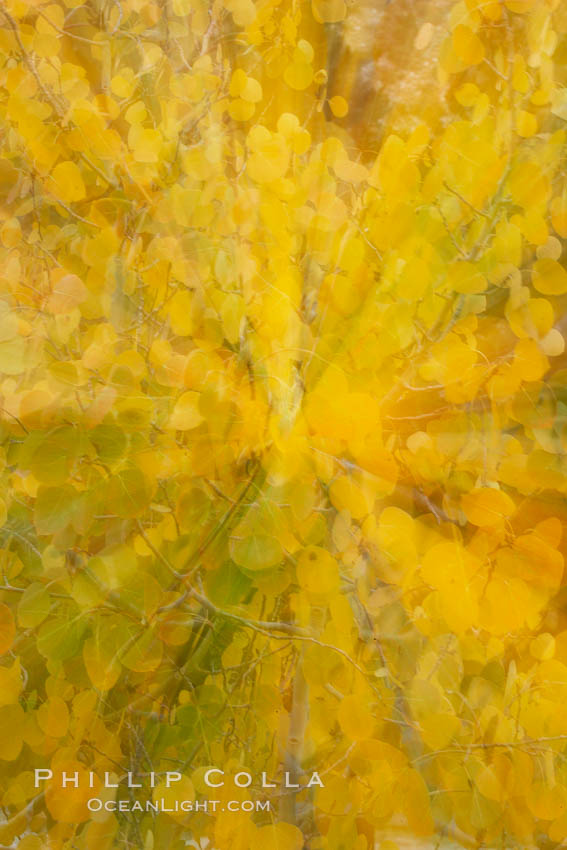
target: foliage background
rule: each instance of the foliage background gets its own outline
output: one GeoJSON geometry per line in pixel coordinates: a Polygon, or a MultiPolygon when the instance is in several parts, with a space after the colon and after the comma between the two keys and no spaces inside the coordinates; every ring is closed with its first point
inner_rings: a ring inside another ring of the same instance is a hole
{"type": "Polygon", "coordinates": [[[561,0],[312,0],[5,0],[0,8],[0,384],[2,460],[0,650],[1,845],[26,850],[181,849],[190,837],[207,837],[217,850],[395,850],[397,840],[434,847],[553,848],[567,840],[567,629],[563,569],[567,447],[564,344],[567,272],[562,261],[566,231],[567,5],[561,0]],[[33,768],[126,775],[181,770],[183,799],[204,793],[203,769],[209,765],[299,779],[318,769],[326,784],[323,790],[271,791],[272,815],[123,815],[89,819],[82,792],[33,789],[33,768]]]}

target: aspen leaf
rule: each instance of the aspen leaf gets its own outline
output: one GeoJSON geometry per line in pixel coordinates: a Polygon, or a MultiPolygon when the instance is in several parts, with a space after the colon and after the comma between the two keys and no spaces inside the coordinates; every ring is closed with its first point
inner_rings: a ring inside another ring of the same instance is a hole
{"type": "Polygon", "coordinates": [[[273,567],[283,559],[283,548],[276,538],[262,534],[251,534],[248,536],[237,539],[233,538],[230,542],[230,553],[235,563],[247,570],[254,571],[262,570],[273,567]]]}
{"type": "Polygon", "coordinates": [[[196,527],[206,522],[211,508],[211,502],[206,492],[198,487],[189,487],[181,492],[177,501],[176,512],[177,519],[181,527],[185,531],[190,531],[196,527]]]}
{"type": "Polygon", "coordinates": [[[347,510],[353,518],[360,519],[367,515],[370,511],[372,507],[372,503],[362,488],[346,476],[340,476],[333,481],[330,488],[330,495],[331,501],[337,510],[347,510]]]}
{"type": "Polygon", "coordinates": [[[309,593],[317,594],[327,594],[335,592],[338,588],[339,582],[339,573],[337,561],[323,548],[316,546],[309,546],[299,555],[296,571],[300,586],[309,593]]]}
{"type": "Polygon", "coordinates": [[[561,295],[567,293],[567,272],[556,260],[546,258],[535,261],[533,268],[532,277],[534,288],[539,292],[546,295],[561,295]]]}
{"type": "Polygon", "coordinates": [[[65,425],[48,431],[39,440],[35,440],[36,446],[32,450],[29,462],[29,468],[37,480],[42,483],[52,485],[64,484],[74,463],[77,459],[81,448],[81,438],[77,429],[65,425]]]}
{"type": "Polygon", "coordinates": [[[455,97],[461,105],[468,108],[473,107],[478,100],[480,95],[480,91],[477,85],[473,83],[464,83],[455,93],[455,97]]]}
{"type": "Polygon", "coordinates": [[[230,3],[225,2],[226,6],[232,14],[234,21],[237,26],[246,27],[254,22],[256,15],[256,10],[252,0],[230,0],[230,3]]]}
{"type": "Polygon", "coordinates": [[[86,640],[83,646],[83,658],[87,672],[92,683],[97,690],[106,691],[113,687],[120,675],[121,667],[117,660],[117,652],[111,642],[105,641],[102,635],[98,634],[86,640]]]}
{"type": "Polygon", "coordinates": [[[284,822],[280,822],[275,824],[260,827],[253,835],[250,845],[250,850],[301,850],[304,842],[303,835],[297,826],[284,822]]]}
{"type": "Polygon", "coordinates": [[[500,490],[489,487],[475,489],[461,498],[462,506],[469,522],[480,527],[497,525],[512,514],[515,510],[515,505],[512,499],[505,493],[500,490]]]}
{"type": "Polygon", "coordinates": [[[40,582],[30,584],[25,590],[18,605],[18,623],[25,628],[34,628],[43,622],[49,614],[51,607],[51,602],[49,592],[40,582]]]}
{"type": "Polygon", "coordinates": [[[129,670],[140,673],[148,673],[158,668],[163,654],[163,645],[152,633],[152,631],[148,629],[126,652],[121,659],[122,664],[129,670]]]}
{"type": "Polygon", "coordinates": [[[522,110],[517,115],[516,130],[518,135],[524,138],[529,138],[538,132],[538,124],[536,116],[532,113],[522,110]]]}
{"type": "Polygon", "coordinates": [[[550,192],[550,184],[549,180],[538,163],[532,160],[528,160],[517,164],[511,171],[509,179],[509,186],[513,201],[522,207],[529,209],[546,201],[550,192]]]}
{"type": "Polygon", "coordinates": [[[513,12],[519,14],[525,14],[529,12],[536,4],[537,0],[505,0],[505,6],[513,12]]]}
{"type": "Polygon", "coordinates": [[[329,105],[332,112],[335,117],[341,118],[348,114],[348,104],[346,100],[341,96],[333,96],[329,101],[329,105]]]}
{"type": "Polygon", "coordinates": [[[414,48],[419,51],[425,50],[429,45],[433,37],[435,30],[434,25],[430,22],[426,22],[422,24],[414,41],[414,48]]]}
{"type": "Polygon", "coordinates": [[[548,660],[552,658],[555,652],[555,639],[550,633],[542,633],[532,640],[530,644],[530,654],[535,658],[541,661],[548,660]]]}
{"type": "Polygon", "coordinates": [[[404,788],[403,801],[404,810],[410,826],[416,835],[427,836],[433,833],[435,827],[431,812],[427,787],[421,775],[416,770],[408,770],[401,780],[402,786],[404,788]]]}
{"type": "Polygon", "coordinates": [[[81,280],[77,275],[67,274],[57,278],[54,282],[51,294],[48,299],[45,309],[54,314],[62,314],[69,313],[84,302],[88,296],[88,291],[81,280]]]}
{"type": "Polygon", "coordinates": [[[0,759],[4,761],[15,761],[22,751],[25,720],[25,713],[19,703],[0,706],[0,759]]]}
{"type": "Polygon", "coordinates": [[[463,24],[459,24],[455,29],[453,33],[453,42],[455,53],[463,62],[467,66],[477,65],[483,60],[485,53],[484,45],[478,35],[472,31],[469,27],[463,24]]]}
{"type": "Polygon", "coordinates": [[[50,187],[56,196],[64,202],[69,203],[83,200],[86,196],[86,190],[81,171],[77,165],[71,161],[65,161],[56,165],[51,174],[50,179],[50,187]]]}
{"type": "Polygon", "coordinates": [[[60,697],[53,696],[39,707],[37,715],[39,724],[42,730],[47,736],[52,737],[60,738],[66,735],[69,724],[69,713],[66,702],[60,697]]]}
{"type": "Polygon", "coordinates": [[[14,640],[16,631],[14,618],[12,612],[8,606],[3,603],[0,603],[0,654],[4,654],[10,650],[14,640]]]}
{"type": "Polygon", "coordinates": [[[199,426],[203,421],[203,417],[199,410],[199,403],[200,397],[199,393],[192,391],[188,391],[180,396],[175,406],[169,421],[170,427],[179,430],[191,430],[199,426]]]}
{"type": "Polygon", "coordinates": [[[261,84],[255,79],[251,77],[247,77],[245,83],[242,87],[239,93],[241,98],[245,101],[250,103],[255,104],[261,101],[263,96],[261,84]]]}
{"type": "Polygon", "coordinates": [[[151,492],[148,480],[140,469],[133,467],[123,470],[109,479],[106,491],[106,507],[118,516],[126,518],[131,518],[140,515],[150,502],[151,492]]]}
{"type": "Polygon", "coordinates": [[[424,741],[431,749],[436,750],[445,748],[457,734],[461,727],[461,721],[455,715],[447,713],[433,713],[425,717],[420,721],[420,725],[424,741]]]}
{"type": "Polygon", "coordinates": [[[140,163],[158,163],[162,145],[162,136],[158,129],[133,127],[130,132],[129,137],[129,141],[133,154],[135,160],[140,163]],[[131,131],[135,128],[135,132],[131,131]]]}
{"type": "Polygon", "coordinates": [[[192,801],[195,799],[195,790],[192,782],[189,777],[182,775],[180,780],[174,782],[168,787],[166,782],[159,783],[153,790],[152,795],[154,801],[163,800],[163,805],[165,810],[170,810],[168,815],[175,820],[184,819],[187,815],[181,810],[175,813],[176,804],[183,800],[192,801]]]}
{"type": "Polygon", "coordinates": [[[488,284],[487,280],[473,263],[462,261],[450,267],[448,274],[448,283],[449,287],[457,292],[465,294],[475,294],[483,292],[487,288],[488,284]]]}
{"type": "Polygon", "coordinates": [[[23,681],[20,661],[17,657],[9,667],[0,667],[0,707],[10,705],[17,704],[19,699],[20,694],[23,689],[23,681]]]}
{"type": "Polygon", "coordinates": [[[254,138],[252,152],[249,157],[247,167],[248,172],[253,180],[260,184],[272,182],[284,176],[288,166],[289,154],[284,139],[276,134],[269,134],[254,138]]]}
{"type": "Polygon", "coordinates": [[[342,21],[346,16],[346,5],[344,0],[312,0],[312,9],[315,20],[324,23],[336,23],[342,21]]]}
{"type": "Polygon", "coordinates": [[[45,790],[45,799],[47,808],[51,816],[60,823],[81,823],[89,819],[91,815],[87,806],[88,799],[100,792],[100,781],[97,779],[93,787],[90,787],[89,774],[83,765],[69,756],[67,751],[63,751],[59,758],[55,757],[52,763],[53,777],[47,784],[45,790]],[[63,775],[71,777],[77,773],[78,787],[73,783],[63,787],[63,775]]]}
{"type": "Polygon", "coordinates": [[[556,357],[562,355],[565,349],[565,340],[559,330],[552,328],[543,338],[541,341],[541,347],[544,354],[550,357],[556,357]]]}
{"type": "Polygon", "coordinates": [[[0,239],[5,247],[10,248],[15,247],[20,241],[22,237],[22,232],[20,223],[17,218],[13,217],[4,222],[0,230],[0,239]]]}
{"type": "Polygon", "coordinates": [[[241,98],[238,98],[231,102],[228,108],[228,111],[231,117],[236,121],[247,121],[251,119],[254,114],[255,110],[254,104],[241,98]]]}
{"type": "Polygon", "coordinates": [[[118,98],[129,98],[132,94],[134,90],[134,81],[131,69],[125,68],[122,73],[116,74],[112,79],[110,83],[111,90],[118,98]]]}
{"type": "Polygon", "coordinates": [[[339,704],[338,717],[341,727],[345,733],[351,740],[360,741],[371,737],[376,724],[376,719],[366,704],[361,696],[352,694],[344,697],[339,704]]]}

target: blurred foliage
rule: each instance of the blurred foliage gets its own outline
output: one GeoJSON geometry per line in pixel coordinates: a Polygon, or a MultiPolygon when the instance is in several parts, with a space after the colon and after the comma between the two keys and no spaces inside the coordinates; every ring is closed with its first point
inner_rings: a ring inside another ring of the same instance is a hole
{"type": "Polygon", "coordinates": [[[218,850],[371,850],[393,823],[408,833],[473,847],[555,847],[567,839],[567,617],[563,574],[567,481],[565,317],[567,302],[565,132],[567,116],[567,5],[559,0],[479,0],[426,2],[346,0],[4,0],[0,10],[0,377],[1,499],[0,676],[1,843],[24,850],[176,850],[203,836],[218,850]],[[176,794],[208,796],[202,777],[207,764],[277,779],[276,789],[217,789],[219,800],[269,794],[272,813],[89,815],[84,801],[99,789],[34,789],[33,768],[124,777],[176,770],[186,775],[176,794]],[[326,787],[285,791],[284,772],[301,785],[318,770],[326,787]]]}

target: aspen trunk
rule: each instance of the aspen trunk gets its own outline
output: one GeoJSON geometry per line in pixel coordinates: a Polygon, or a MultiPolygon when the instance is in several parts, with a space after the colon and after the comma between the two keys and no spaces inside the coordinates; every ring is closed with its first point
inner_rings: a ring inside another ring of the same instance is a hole
{"type": "MultiPolygon", "coordinates": [[[[302,650],[297,666],[293,687],[292,705],[290,719],[287,747],[284,759],[284,769],[289,778],[289,785],[298,784],[302,773],[301,765],[303,752],[303,745],[308,718],[309,688],[303,674],[303,652],[302,650]]],[[[280,810],[280,817],[287,822],[297,824],[297,792],[284,788],[280,810]]]]}

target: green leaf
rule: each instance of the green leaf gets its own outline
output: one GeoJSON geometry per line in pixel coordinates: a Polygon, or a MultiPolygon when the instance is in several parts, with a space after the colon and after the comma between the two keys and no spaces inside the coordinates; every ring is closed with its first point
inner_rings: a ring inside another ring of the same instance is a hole
{"type": "Polygon", "coordinates": [[[84,635],[88,627],[87,622],[81,618],[65,616],[65,612],[61,611],[58,616],[45,622],[40,629],[37,640],[37,647],[40,653],[48,660],[54,662],[60,662],[72,658],[78,654],[84,635]]]}
{"type": "Polygon", "coordinates": [[[34,521],[38,535],[47,535],[57,533],[66,527],[72,518],[76,493],[73,487],[68,485],[59,487],[40,487],[35,504],[34,521]]]}
{"type": "Polygon", "coordinates": [[[82,440],[80,432],[71,426],[62,426],[47,432],[31,454],[30,461],[30,469],[35,478],[42,483],[53,485],[63,484],[67,478],[80,453],[82,440]]]}
{"type": "Polygon", "coordinates": [[[41,583],[37,582],[28,586],[22,596],[18,608],[18,620],[20,625],[25,628],[34,628],[42,623],[50,613],[51,603],[50,596],[46,588],[41,583]]]}
{"type": "Polygon", "coordinates": [[[230,544],[230,551],[233,561],[241,567],[253,572],[270,568],[279,563],[284,557],[282,546],[276,538],[266,535],[259,534],[248,536],[241,539],[231,539],[230,544]]]}
{"type": "Polygon", "coordinates": [[[216,605],[222,608],[227,605],[232,605],[238,603],[250,588],[252,584],[251,579],[247,576],[231,561],[226,561],[219,569],[207,573],[205,577],[205,586],[208,598],[216,605]]]}
{"type": "Polygon", "coordinates": [[[107,492],[107,502],[106,506],[109,513],[114,513],[121,518],[133,518],[139,516],[149,505],[152,495],[148,481],[138,468],[133,467],[124,470],[109,480],[107,492]]]}
{"type": "Polygon", "coordinates": [[[115,425],[109,424],[103,424],[95,427],[89,434],[90,440],[95,447],[99,457],[102,462],[108,464],[112,464],[124,456],[128,444],[127,437],[123,430],[115,425]]]}

